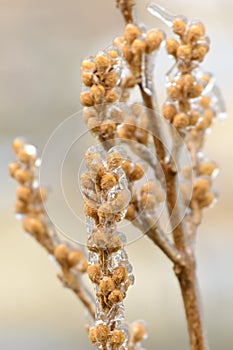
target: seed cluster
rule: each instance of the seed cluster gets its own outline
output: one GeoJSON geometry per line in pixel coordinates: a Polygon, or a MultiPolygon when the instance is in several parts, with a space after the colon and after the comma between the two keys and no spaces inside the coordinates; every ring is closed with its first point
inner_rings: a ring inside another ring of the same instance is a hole
{"type": "Polygon", "coordinates": [[[158,50],[163,39],[163,33],[161,30],[153,29],[145,33],[137,26],[131,23],[126,25],[123,36],[121,37],[117,37],[114,41],[115,46],[119,47],[123,57],[128,64],[133,77],[140,80],[142,72],[142,66],[145,55],[148,55],[158,50]]]}
{"type": "MultiPolygon", "coordinates": [[[[65,286],[73,290],[79,297],[82,291],[80,276],[87,271],[87,261],[83,252],[79,249],[68,244],[62,243],[56,233],[44,210],[43,203],[47,197],[47,191],[43,188],[39,186],[38,175],[38,169],[40,162],[35,147],[26,143],[20,139],[16,139],[13,143],[12,147],[16,157],[16,162],[9,164],[9,173],[19,184],[16,191],[16,199],[15,210],[18,217],[22,218],[23,229],[32,236],[48,251],[50,255],[60,267],[61,271],[58,276],[65,286]]],[[[89,300],[86,299],[86,306],[89,300]]],[[[91,312],[91,308],[87,311],[91,312]]]]}
{"type": "MultiPolygon", "coordinates": [[[[88,235],[87,246],[89,253],[89,263],[87,271],[90,279],[95,286],[97,302],[96,317],[96,322],[94,326],[89,329],[89,340],[99,348],[120,349],[127,344],[127,331],[121,327],[121,323],[123,307],[123,301],[129,287],[133,282],[132,267],[129,262],[127,255],[124,249],[124,234],[119,234],[116,230],[116,223],[123,219],[127,210],[130,197],[127,179],[123,170],[124,160],[120,149],[116,148],[111,149],[106,156],[101,149],[93,147],[86,152],[85,159],[87,172],[81,175],[81,185],[85,203],[85,212],[87,219],[88,235]]],[[[135,172],[135,167],[131,172],[135,172]]]]}

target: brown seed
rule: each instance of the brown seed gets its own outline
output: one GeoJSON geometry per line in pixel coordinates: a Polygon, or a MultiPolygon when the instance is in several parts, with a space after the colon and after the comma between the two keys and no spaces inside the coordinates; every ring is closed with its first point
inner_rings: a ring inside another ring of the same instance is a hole
{"type": "Polygon", "coordinates": [[[191,46],[189,45],[180,45],[178,49],[177,50],[177,58],[179,58],[179,59],[187,61],[191,59],[192,53],[191,46]]]}
{"type": "Polygon", "coordinates": [[[124,32],[124,39],[130,44],[140,35],[140,31],[137,26],[136,26],[133,24],[127,24],[125,29],[124,32]]]}
{"type": "Polygon", "coordinates": [[[136,181],[141,179],[144,175],[144,171],[143,167],[139,164],[136,164],[131,172],[129,176],[129,180],[132,181],[136,181]]]}
{"type": "Polygon", "coordinates": [[[202,96],[200,102],[201,107],[205,109],[206,108],[210,105],[210,98],[207,96],[202,96]]]}
{"type": "Polygon", "coordinates": [[[111,237],[109,241],[107,246],[109,254],[111,254],[115,252],[116,252],[122,248],[122,244],[121,240],[118,235],[117,237],[116,235],[115,237],[115,235],[111,237]]]}
{"type": "Polygon", "coordinates": [[[112,87],[116,86],[118,80],[118,76],[116,74],[112,69],[111,71],[105,74],[104,77],[104,82],[105,86],[109,88],[114,88],[112,87]]]}
{"type": "Polygon", "coordinates": [[[100,282],[99,286],[99,290],[103,295],[107,295],[112,292],[115,288],[115,284],[112,278],[111,277],[105,276],[100,282]]]}
{"type": "Polygon", "coordinates": [[[133,42],[131,47],[133,54],[138,55],[140,55],[144,53],[146,49],[146,44],[143,40],[137,39],[136,38],[133,42]]]}
{"type": "Polygon", "coordinates": [[[211,176],[214,171],[216,168],[215,164],[211,162],[207,162],[205,163],[200,163],[199,166],[199,174],[202,175],[206,175],[211,176]]]}
{"type": "Polygon", "coordinates": [[[98,56],[96,56],[94,60],[95,65],[98,72],[103,73],[109,68],[110,62],[108,58],[104,56],[100,55],[98,56]]]}
{"type": "Polygon", "coordinates": [[[101,187],[103,190],[107,190],[107,191],[109,190],[116,185],[116,181],[117,182],[115,177],[110,173],[105,173],[101,179],[101,187]]]}
{"type": "Polygon", "coordinates": [[[182,36],[185,33],[186,29],[186,23],[181,19],[177,19],[173,21],[173,32],[178,35],[182,36]]]}
{"type": "Polygon", "coordinates": [[[66,264],[68,259],[69,250],[68,249],[65,245],[61,244],[60,244],[56,246],[54,250],[54,255],[57,261],[62,265],[66,264]]]}
{"type": "Polygon", "coordinates": [[[110,338],[110,345],[112,349],[112,350],[116,350],[124,343],[125,339],[124,333],[122,331],[118,330],[114,330],[110,338]]]}
{"type": "Polygon", "coordinates": [[[106,247],[109,240],[109,238],[105,232],[100,228],[95,228],[92,232],[92,238],[95,245],[99,248],[104,248],[106,247]]]}
{"type": "Polygon", "coordinates": [[[192,111],[191,111],[189,115],[189,125],[196,125],[200,117],[200,114],[198,112],[192,111]]]}
{"type": "Polygon", "coordinates": [[[112,59],[117,59],[118,58],[118,54],[116,50],[110,50],[109,49],[108,54],[112,59]]]}
{"type": "Polygon", "coordinates": [[[116,151],[114,151],[107,155],[106,161],[107,161],[108,168],[113,170],[119,167],[122,163],[122,157],[120,153],[116,151]]]}
{"type": "Polygon", "coordinates": [[[128,160],[124,161],[122,164],[122,168],[128,178],[130,175],[132,166],[131,165],[130,161],[128,160]]]}
{"type": "Polygon", "coordinates": [[[199,200],[203,198],[208,190],[210,185],[208,180],[203,178],[199,178],[194,184],[193,189],[193,198],[199,200]]]}
{"type": "Polygon", "coordinates": [[[90,93],[88,92],[84,92],[80,94],[80,101],[84,106],[89,107],[93,106],[94,105],[94,101],[90,93]]]}
{"type": "Polygon", "coordinates": [[[168,38],[166,41],[166,47],[167,53],[174,56],[175,57],[176,57],[178,46],[179,48],[179,44],[178,41],[173,38],[168,38]]]}
{"type": "Polygon", "coordinates": [[[166,104],[163,106],[163,110],[162,112],[164,117],[171,122],[172,122],[174,117],[177,113],[177,109],[176,109],[175,105],[171,104],[166,104]]]}
{"type": "Polygon", "coordinates": [[[169,88],[168,86],[167,93],[168,97],[172,100],[175,101],[179,99],[181,94],[180,90],[177,86],[173,85],[172,84],[169,88]]]}
{"type": "Polygon", "coordinates": [[[87,271],[89,277],[92,282],[96,284],[99,284],[100,280],[101,272],[100,265],[98,264],[92,264],[94,265],[89,265],[87,271]]]}
{"type": "Polygon", "coordinates": [[[19,200],[17,200],[15,204],[15,209],[16,213],[22,214],[26,214],[28,211],[28,205],[25,201],[19,200]]]}
{"type": "Polygon", "coordinates": [[[95,337],[97,341],[101,343],[105,343],[107,340],[109,333],[109,328],[106,326],[102,324],[98,324],[100,325],[95,326],[94,331],[95,337]]]}
{"type": "Polygon", "coordinates": [[[198,83],[194,85],[190,90],[188,94],[188,98],[196,98],[200,96],[202,92],[203,88],[201,83],[198,83]]]}
{"type": "Polygon", "coordinates": [[[180,129],[184,128],[189,124],[189,120],[188,116],[184,113],[178,113],[180,114],[176,114],[173,121],[173,124],[175,128],[180,129]]]}
{"type": "Polygon", "coordinates": [[[83,260],[84,256],[82,251],[75,250],[75,251],[70,252],[68,256],[68,262],[70,267],[73,267],[77,265],[83,260]]]}
{"type": "Polygon", "coordinates": [[[199,44],[197,45],[193,48],[192,57],[193,60],[198,60],[196,61],[202,62],[208,51],[209,50],[208,45],[199,44]]]}
{"type": "Polygon", "coordinates": [[[108,301],[113,304],[116,304],[122,301],[123,300],[123,296],[119,289],[116,289],[114,290],[110,293],[108,297],[108,301]]]}
{"type": "Polygon", "coordinates": [[[91,327],[93,328],[89,328],[88,332],[88,336],[89,340],[92,344],[95,344],[97,341],[95,335],[95,327],[91,327]]]}
{"type": "Polygon", "coordinates": [[[27,164],[33,164],[35,161],[35,157],[34,157],[30,155],[23,149],[19,149],[17,153],[17,157],[20,162],[27,164]]]}
{"type": "Polygon", "coordinates": [[[205,34],[205,29],[204,25],[200,22],[196,22],[196,23],[191,24],[188,29],[187,33],[187,37],[189,41],[196,41],[202,38],[205,34]]]}
{"type": "Polygon", "coordinates": [[[118,100],[118,96],[115,90],[108,90],[106,93],[106,102],[109,103],[113,103],[117,101],[118,100]]]}
{"type": "Polygon", "coordinates": [[[40,236],[45,233],[46,229],[43,223],[39,220],[33,217],[27,216],[23,221],[23,226],[24,230],[36,236],[40,236]]]}
{"type": "Polygon", "coordinates": [[[208,207],[209,206],[214,202],[215,198],[214,194],[211,192],[207,192],[203,198],[200,199],[198,203],[200,208],[208,207]]]}
{"type": "Polygon", "coordinates": [[[92,73],[87,72],[83,72],[82,75],[81,79],[82,79],[83,84],[88,87],[91,87],[93,84],[93,77],[92,73]]]}
{"type": "Polygon", "coordinates": [[[92,62],[88,60],[83,60],[81,66],[81,70],[84,71],[91,71],[95,69],[95,64],[92,62]]]}
{"type": "Polygon", "coordinates": [[[19,186],[16,191],[16,195],[18,199],[24,201],[24,202],[28,202],[30,199],[30,195],[31,197],[32,192],[31,188],[24,186],[19,186]]]}
{"type": "Polygon", "coordinates": [[[116,286],[118,286],[126,280],[128,275],[127,274],[126,268],[122,266],[119,266],[115,268],[113,272],[112,279],[115,283],[116,286]]]}
{"type": "Polygon", "coordinates": [[[155,50],[157,50],[159,47],[163,39],[163,34],[161,30],[159,30],[153,29],[148,32],[146,36],[146,53],[150,53],[149,54],[155,50]]]}
{"type": "Polygon", "coordinates": [[[133,204],[129,204],[125,217],[125,219],[129,220],[130,221],[134,220],[136,213],[135,208],[133,204]]]}
{"type": "Polygon", "coordinates": [[[23,141],[19,139],[15,139],[12,144],[12,148],[14,153],[17,154],[20,149],[23,148],[24,144],[24,143],[23,141]]]}
{"type": "Polygon", "coordinates": [[[15,176],[16,169],[17,171],[20,167],[20,165],[18,163],[14,162],[12,164],[11,162],[8,166],[8,171],[10,176],[13,177],[15,176]]]}
{"type": "Polygon", "coordinates": [[[136,322],[132,324],[130,328],[130,336],[133,343],[137,343],[142,341],[146,334],[146,330],[143,324],[138,322],[136,324],[136,322]]]}
{"type": "Polygon", "coordinates": [[[90,90],[90,93],[92,98],[94,102],[94,104],[99,104],[103,103],[105,94],[105,89],[102,85],[98,84],[100,85],[93,85],[90,90]]]}
{"type": "Polygon", "coordinates": [[[15,171],[14,176],[17,181],[22,184],[26,184],[25,183],[31,184],[33,180],[33,175],[30,171],[30,170],[23,169],[19,169],[15,171]]]}

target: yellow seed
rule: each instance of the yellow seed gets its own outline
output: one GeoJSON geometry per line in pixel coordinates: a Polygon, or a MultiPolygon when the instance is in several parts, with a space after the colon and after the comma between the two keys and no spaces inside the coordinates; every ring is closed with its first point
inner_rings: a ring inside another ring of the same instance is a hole
{"type": "Polygon", "coordinates": [[[14,162],[12,164],[11,162],[8,166],[8,170],[9,174],[11,177],[15,177],[15,173],[17,169],[18,170],[20,167],[18,163],[14,162]]]}
{"type": "Polygon", "coordinates": [[[118,96],[115,90],[108,90],[106,94],[106,102],[109,103],[113,103],[117,101],[118,100],[118,96]]]}
{"type": "Polygon", "coordinates": [[[174,117],[177,113],[177,109],[176,109],[175,105],[171,104],[166,104],[163,106],[163,110],[162,112],[164,117],[171,122],[172,122],[172,121],[174,117]]]}
{"type": "Polygon", "coordinates": [[[30,195],[31,197],[32,192],[31,188],[23,186],[19,186],[16,191],[16,195],[18,199],[23,201],[28,202],[30,199],[30,195]]]}
{"type": "Polygon", "coordinates": [[[187,37],[189,41],[196,41],[202,38],[205,34],[205,29],[204,25],[200,22],[198,22],[190,25],[187,32],[187,37]]]}
{"type": "Polygon", "coordinates": [[[95,64],[92,62],[88,60],[83,60],[81,66],[81,70],[84,71],[90,71],[95,69],[95,64]]]}
{"type": "Polygon", "coordinates": [[[118,77],[114,71],[113,70],[109,72],[104,75],[104,81],[105,87],[110,88],[114,88],[112,87],[116,86],[118,79],[118,77]]]}
{"type": "Polygon", "coordinates": [[[19,139],[15,139],[12,144],[12,148],[14,153],[17,154],[20,149],[24,146],[24,142],[23,141],[19,139]]]}
{"type": "Polygon", "coordinates": [[[181,59],[187,61],[185,60],[190,60],[192,55],[192,54],[191,46],[189,45],[180,45],[178,49],[177,50],[177,58],[181,59]]]}
{"type": "Polygon", "coordinates": [[[208,180],[203,178],[199,178],[194,184],[193,191],[193,198],[198,200],[203,198],[208,190],[210,185],[208,180]]]}
{"type": "Polygon", "coordinates": [[[23,169],[19,169],[15,171],[14,176],[17,181],[22,184],[27,183],[31,184],[33,180],[33,175],[30,171],[30,170],[23,169]]]}
{"type": "Polygon", "coordinates": [[[90,90],[90,93],[92,98],[94,102],[94,104],[99,104],[103,103],[105,94],[105,89],[102,85],[98,84],[100,85],[93,85],[90,90]]]}
{"type": "Polygon", "coordinates": [[[138,322],[133,324],[132,325],[130,328],[130,336],[132,340],[133,343],[137,343],[142,341],[146,334],[146,330],[143,324],[138,322]]]}
{"type": "Polygon", "coordinates": [[[167,92],[168,96],[171,100],[175,101],[179,99],[181,94],[180,90],[177,86],[171,85],[173,86],[168,87],[167,92]]]}
{"type": "Polygon", "coordinates": [[[27,216],[23,221],[23,226],[24,230],[36,236],[41,236],[46,230],[44,224],[38,219],[33,217],[27,216]]]}

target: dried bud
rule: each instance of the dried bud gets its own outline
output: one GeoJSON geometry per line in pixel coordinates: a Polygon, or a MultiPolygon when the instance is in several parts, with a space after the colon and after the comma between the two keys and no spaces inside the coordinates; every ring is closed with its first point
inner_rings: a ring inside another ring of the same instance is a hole
{"type": "Polygon", "coordinates": [[[161,30],[159,30],[153,29],[148,32],[146,36],[146,53],[151,54],[149,53],[153,52],[153,51],[158,49],[163,39],[163,34],[161,30]]]}
{"type": "Polygon", "coordinates": [[[107,340],[109,333],[109,329],[108,327],[103,325],[104,324],[100,324],[96,326],[95,325],[95,330],[94,332],[96,340],[101,343],[105,343],[107,340]]]}
{"type": "Polygon", "coordinates": [[[172,122],[174,117],[177,113],[177,109],[176,109],[175,105],[171,104],[165,104],[163,107],[163,116],[168,120],[171,122],[172,122]]]}
{"type": "Polygon", "coordinates": [[[189,124],[189,120],[187,115],[184,113],[178,113],[180,114],[176,114],[173,121],[173,124],[175,128],[180,129],[184,128],[189,124]]]}
{"type": "Polygon", "coordinates": [[[81,77],[82,81],[85,86],[90,87],[93,85],[93,77],[92,73],[87,72],[83,72],[81,77]]]}
{"type": "Polygon", "coordinates": [[[116,151],[114,151],[107,155],[107,159],[106,159],[108,167],[108,168],[113,170],[119,167],[122,163],[122,157],[120,153],[116,151]]]}
{"type": "Polygon", "coordinates": [[[46,229],[43,223],[39,220],[33,217],[28,216],[24,218],[23,222],[23,226],[24,230],[36,236],[40,236],[45,233],[46,229]]]}
{"type": "Polygon", "coordinates": [[[108,297],[108,301],[113,304],[116,304],[123,301],[123,296],[119,289],[116,289],[114,290],[110,293],[108,297]]]}
{"type": "Polygon", "coordinates": [[[91,177],[88,173],[83,173],[85,174],[82,174],[80,179],[81,183],[81,186],[89,190],[93,190],[95,189],[95,185],[91,177]]]}
{"type": "Polygon", "coordinates": [[[95,69],[95,64],[92,62],[88,60],[83,60],[81,66],[81,70],[84,71],[91,71],[95,69]]]}
{"type": "Polygon", "coordinates": [[[193,85],[192,89],[189,92],[188,97],[191,98],[196,98],[200,96],[202,92],[203,88],[201,83],[196,83],[198,84],[193,85]]]}
{"type": "Polygon", "coordinates": [[[121,266],[119,266],[115,268],[113,272],[112,279],[115,283],[116,286],[118,286],[126,280],[128,275],[127,276],[127,271],[125,267],[121,266]]]}
{"type": "Polygon", "coordinates": [[[101,56],[96,56],[94,60],[95,65],[98,72],[103,73],[109,68],[110,62],[108,58],[104,56],[99,55],[101,56]]]}
{"type": "Polygon", "coordinates": [[[177,19],[173,21],[173,32],[178,35],[182,36],[185,33],[186,29],[186,23],[181,19],[177,19]]]}
{"type": "Polygon", "coordinates": [[[114,330],[111,336],[110,341],[110,345],[112,349],[112,350],[116,350],[124,343],[125,339],[124,333],[120,330],[114,330]]]}
{"type": "Polygon", "coordinates": [[[14,162],[12,164],[11,162],[8,166],[8,171],[10,176],[13,177],[15,176],[16,169],[17,171],[20,167],[18,163],[14,162]]]}
{"type": "Polygon", "coordinates": [[[91,96],[94,102],[94,104],[99,104],[103,103],[105,94],[105,89],[102,85],[98,84],[100,85],[93,85],[90,90],[91,96]]]}
{"type": "Polygon", "coordinates": [[[113,88],[117,84],[118,78],[116,74],[113,70],[112,70],[107,73],[106,73],[104,77],[104,81],[105,87],[109,88],[113,88]]]}
{"type": "Polygon", "coordinates": [[[204,163],[200,163],[199,166],[199,173],[200,175],[204,175],[211,176],[216,168],[216,165],[212,162],[208,162],[204,163]]]}
{"type": "Polygon", "coordinates": [[[99,248],[104,248],[106,247],[109,240],[109,238],[105,232],[100,228],[94,228],[92,232],[92,239],[94,244],[99,248]]]}
{"type": "Polygon", "coordinates": [[[54,255],[57,261],[62,265],[66,264],[67,262],[69,252],[68,248],[64,245],[62,244],[58,244],[60,245],[57,245],[54,251],[54,255]]]}
{"type": "Polygon", "coordinates": [[[206,108],[209,106],[211,101],[209,97],[207,96],[202,96],[200,102],[200,106],[205,109],[206,108]]]}
{"type": "Polygon", "coordinates": [[[90,93],[88,92],[84,92],[80,94],[80,101],[82,104],[83,105],[87,107],[90,107],[94,105],[94,102],[92,97],[90,93]]]}
{"type": "Polygon", "coordinates": [[[130,334],[131,340],[134,344],[135,343],[141,342],[146,335],[146,331],[145,327],[142,323],[136,322],[132,324],[130,328],[130,334]]]}
{"type": "Polygon", "coordinates": [[[137,39],[136,38],[133,42],[131,47],[133,54],[138,55],[140,55],[144,53],[146,49],[146,44],[143,40],[137,39]]]}
{"type": "Polygon", "coordinates": [[[110,173],[105,173],[101,179],[101,184],[100,184],[102,189],[105,190],[109,190],[116,185],[117,181],[115,177],[110,173]]]}
{"type": "Polygon", "coordinates": [[[140,35],[140,31],[137,26],[136,26],[133,24],[127,24],[127,25],[124,31],[124,39],[130,44],[140,35]]]}
{"type": "Polygon", "coordinates": [[[106,102],[109,103],[113,103],[117,101],[118,100],[118,96],[115,90],[108,90],[106,93],[106,102]]]}
{"type": "Polygon", "coordinates": [[[122,82],[122,86],[127,89],[128,88],[134,88],[136,84],[136,80],[135,80],[134,76],[130,75],[126,77],[125,77],[122,82]]]}
{"type": "Polygon", "coordinates": [[[185,60],[186,61],[191,59],[192,53],[191,46],[189,45],[180,45],[178,49],[177,50],[177,58],[183,60],[185,60]]]}
{"type": "Polygon", "coordinates": [[[215,198],[214,194],[211,192],[207,192],[204,196],[204,197],[200,199],[198,203],[200,208],[208,207],[209,206],[214,202],[215,198]]]}
{"type": "Polygon", "coordinates": [[[73,250],[75,251],[70,252],[68,256],[68,262],[70,267],[73,267],[77,265],[82,261],[84,257],[83,252],[78,250],[73,250]]]}
{"type": "Polygon", "coordinates": [[[178,41],[176,39],[172,38],[168,38],[166,41],[166,47],[167,53],[174,56],[175,58],[176,56],[179,45],[178,41]]]}
{"type": "Polygon", "coordinates": [[[34,157],[26,152],[24,149],[19,149],[17,155],[18,160],[22,163],[27,164],[33,164],[35,161],[35,157],[34,157]]]}
{"type": "Polygon", "coordinates": [[[89,265],[87,271],[89,277],[92,282],[96,284],[99,284],[100,280],[101,272],[100,266],[99,264],[95,264],[93,265],[89,265]]]}
{"type": "Polygon", "coordinates": [[[107,295],[112,292],[115,288],[115,284],[112,278],[111,277],[105,276],[100,282],[99,286],[99,290],[103,295],[107,295]]]}
{"type": "Polygon", "coordinates": [[[196,23],[191,24],[188,29],[187,33],[187,37],[189,41],[196,41],[202,38],[205,34],[205,29],[204,25],[200,22],[196,22],[196,23]]]}
{"type": "Polygon", "coordinates": [[[86,215],[94,219],[97,224],[99,220],[98,216],[97,211],[95,208],[94,208],[90,206],[86,203],[84,203],[84,211],[85,215],[86,215]]]}
{"type": "Polygon", "coordinates": [[[133,204],[129,204],[125,217],[125,219],[129,220],[130,221],[134,220],[135,218],[136,213],[135,208],[133,204]]]}
{"type": "Polygon", "coordinates": [[[195,45],[194,49],[193,47],[192,58],[194,60],[198,60],[196,61],[202,62],[207,53],[209,49],[208,45],[206,44],[197,44],[199,45],[195,45]]]}
{"type": "Polygon", "coordinates": [[[168,97],[172,100],[175,101],[179,99],[181,94],[180,90],[176,85],[172,85],[168,87],[167,92],[168,97]]]}
{"type": "Polygon", "coordinates": [[[131,172],[129,176],[129,180],[132,181],[136,181],[141,179],[144,175],[144,170],[142,166],[138,164],[136,164],[131,172]]]}
{"type": "Polygon", "coordinates": [[[208,180],[203,178],[199,178],[194,184],[193,191],[193,197],[194,199],[199,200],[203,198],[208,190],[210,185],[208,180]]]}
{"type": "Polygon", "coordinates": [[[17,200],[15,204],[15,209],[16,213],[25,214],[28,212],[28,205],[25,201],[19,200],[17,200]]]}
{"type": "Polygon", "coordinates": [[[88,336],[89,340],[92,344],[95,344],[97,341],[95,335],[95,327],[91,327],[93,328],[89,328],[88,332],[88,336]]]}
{"type": "Polygon", "coordinates": [[[109,241],[107,246],[108,250],[109,253],[111,254],[118,251],[122,248],[122,244],[121,240],[118,235],[117,237],[116,235],[115,237],[115,235],[111,237],[109,241]]]}
{"type": "Polygon", "coordinates": [[[31,197],[32,192],[31,188],[23,186],[19,186],[16,191],[16,195],[18,199],[24,201],[24,202],[28,202],[30,199],[30,195],[31,197]]]}
{"type": "Polygon", "coordinates": [[[15,171],[14,176],[17,181],[22,184],[29,183],[27,184],[31,184],[33,180],[33,175],[30,170],[23,169],[19,169],[15,171]]]}
{"type": "Polygon", "coordinates": [[[23,141],[19,139],[15,139],[12,144],[12,148],[14,153],[17,155],[19,150],[22,148],[23,148],[24,144],[24,143],[23,141]]]}
{"type": "Polygon", "coordinates": [[[189,117],[189,125],[196,125],[200,117],[200,114],[198,112],[192,111],[191,111],[189,117]]]}

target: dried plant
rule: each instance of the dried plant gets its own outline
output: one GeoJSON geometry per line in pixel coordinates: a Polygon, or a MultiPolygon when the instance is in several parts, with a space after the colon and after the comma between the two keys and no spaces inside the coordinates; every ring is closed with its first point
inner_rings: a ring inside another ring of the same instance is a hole
{"type": "Polygon", "coordinates": [[[200,225],[204,208],[211,206],[217,200],[211,184],[218,170],[216,163],[206,158],[202,153],[205,137],[215,119],[224,117],[224,104],[213,76],[201,68],[201,63],[209,50],[209,40],[206,36],[204,24],[197,21],[189,21],[183,16],[174,16],[155,4],[148,5],[149,12],[164,22],[171,29],[172,35],[169,39],[161,29],[147,29],[136,21],[134,0],[116,0],[116,4],[122,14],[126,24],[123,35],[116,38],[111,46],[93,56],[83,60],[81,67],[83,88],[80,98],[83,108],[83,119],[91,133],[98,139],[99,144],[88,149],[85,155],[85,170],[79,179],[83,196],[88,238],[86,243],[87,253],[76,245],[61,241],[43,206],[48,192],[39,184],[38,175],[40,164],[35,148],[18,139],[14,141],[13,146],[17,161],[9,165],[10,175],[20,184],[16,192],[17,200],[15,210],[23,221],[23,228],[33,236],[52,256],[60,268],[59,278],[65,286],[74,292],[86,308],[88,315],[88,335],[91,343],[99,349],[140,349],[142,340],[147,336],[144,322],[135,321],[131,325],[125,321],[123,303],[129,287],[133,284],[134,278],[125,248],[127,236],[117,230],[118,223],[125,219],[153,241],[164,253],[173,264],[180,287],[186,315],[191,350],[206,350],[207,346],[200,306],[196,269],[195,246],[198,226],[200,225]],[[172,57],[174,64],[166,75],[166,88],[167,96],[159,114],[159,107],[154,88],[156,55],[164,43],[167,54],[172,57]],[[82,276],[86,272],[94,286],[94,296],[87,290],[82,281],[82,276]]]}

